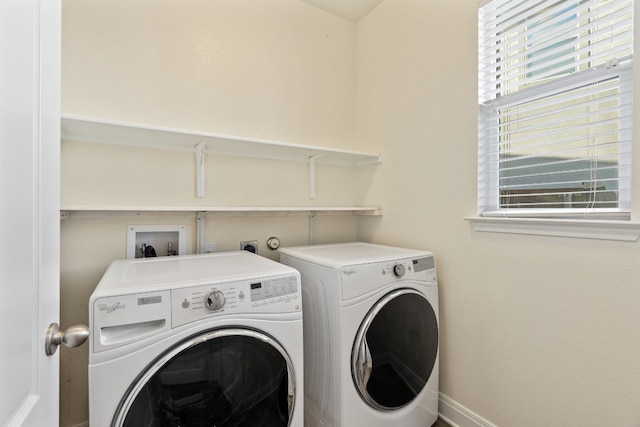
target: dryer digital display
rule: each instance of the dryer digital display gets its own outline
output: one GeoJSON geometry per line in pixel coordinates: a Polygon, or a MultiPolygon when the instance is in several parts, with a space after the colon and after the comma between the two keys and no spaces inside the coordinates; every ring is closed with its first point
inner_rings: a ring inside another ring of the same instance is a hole
{"type": "Polygon", "coordinates": [[[435,267],[435,262],[433,257],[425,257],[416,259],[412,260],[413,266],[415,272],[419,272],[428,270],[436,268],[435,267]]]}

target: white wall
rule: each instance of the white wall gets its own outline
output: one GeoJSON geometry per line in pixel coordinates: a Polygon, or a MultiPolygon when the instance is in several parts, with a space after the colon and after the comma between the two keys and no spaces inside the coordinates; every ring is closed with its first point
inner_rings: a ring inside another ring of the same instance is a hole
{"type": "Polygon", "coordinates": [[[387,0],[358,24],[357,122],[360,142],[382,152],[385,162],[375,170],[361,173],[362,203],[382,206],[385,215],[379,220],[362,219],[359,232],[360,239],[433,250],[439,266],[441,339],[441,391],[447,404],[440,407],[450,414],[478,415],[489,424],[503,427],[566,426],[640,426],[640,412],[637,397],[640,393],[640,311],[637,306],[640,296],[640,243],[482,233],[473,232],[463,217],[476,215],[477,92],[476,85],[476,0],[387,0]]]}
{"type": "Polygon", "coordinates": [[[354,129],[355,25],[326,13],[297,0],[270,0],[266,2],[251,0],[191,0],[178,2],[165,0],[105,0],[99,1],[63,0],[63,111],[68,114],[77,114],[206,131],[311,144],[342,146],[352,143],[354,129]]]}
{"type": "MultiPolygon", "coordinates": [[[[68,114],[305,144],[348,148],[355,143],[355,25],[296,0],[189,0],[180,2],[164,0],[63,0],[62,111],[68,114]]],[[[308,166],[302,163],[215,156],[209,153],[206,158],[206,198],[195,198],[195,158],[194,153],[79,142],[62,141],[62,206],[301,206],[354,205],[357,200],[357,180],[354,168],[317,165],[317,200],[309,200],[308,166]]],[[[130,218],[70,219],[61,221],[61,321],[63,326],[88,322],[88,299],[111,260],[126,257],[126,224],[186,224],[188,253],[195,252],[195,215],[184,214],[130,218]]],[[[238,250],[240,240],[260,240],[259,253],[276,260],[279,254],[266,248],[265,241],[275,234],[284,246],[309,244],[309,218],[294,216],[208,217],[204,239],[216,243],[219,251],[238,250]]],[[[78,426],[88,420],[87,391],[87,347],[61,350],[61,399],[60,426],[78,426]]],[[[315,235],[317,243],[357,240],[357,219],[351,216],[318,216],[315,235]]]]}

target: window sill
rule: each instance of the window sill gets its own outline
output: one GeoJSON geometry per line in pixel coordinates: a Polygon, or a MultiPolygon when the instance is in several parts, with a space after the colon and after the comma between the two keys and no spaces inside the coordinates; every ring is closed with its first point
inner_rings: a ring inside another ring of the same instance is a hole
{"type": "Polygon", "coordinates": [[[610,240],[636,242],[640,236],[640,222],[609,220],[587,220],[565,219],[531,218],[499,218],[477,217],[466,217],[465,220],[469,221],[474,231],[534,235],[610,240]]]}

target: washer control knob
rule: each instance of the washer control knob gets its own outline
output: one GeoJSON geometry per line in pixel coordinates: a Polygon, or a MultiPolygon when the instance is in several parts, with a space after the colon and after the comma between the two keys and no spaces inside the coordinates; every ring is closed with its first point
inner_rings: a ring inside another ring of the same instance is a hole
{"type": "Polygon", "coordinates": [[[394,274],[398,277],[402,277],[405,273],[405,268],[403,264],[398,264],[394,266],[393,269],[394,274]]]}
{"type": "Polygon", "coordinates": [[[216,290],[211,292],[205,297],[204,304],[207,309],[211,311],[216,311],[221,309],[225,305],[226,301],[225,295],[220,291],[216,290]]]}

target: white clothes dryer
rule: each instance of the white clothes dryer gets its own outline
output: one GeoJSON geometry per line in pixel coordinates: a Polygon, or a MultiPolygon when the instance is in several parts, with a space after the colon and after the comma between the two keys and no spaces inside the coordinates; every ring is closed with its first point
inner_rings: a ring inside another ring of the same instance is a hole
{"type": "Polygon", "coordinates": [[[251,253],[244,251],[212,254],[113,261],[90,298],[89,406],[91,427],[204,426],[303,426],[303,354],[300,276],[294,269],[251,253]]]}
{"type": "Polygon", "coordinates": [[[427,427],[436,422],[438,414],[439,361],[438,354],[438,293],[436,267],[433,253],[357,242],[353,243],[287,248],[280,249],[280,261],[301,272],[303,299],[305,374],[305,427],[324,426],[349,427],[353,426],[386,427],[394,425],[405,427],[427,427]]]}

